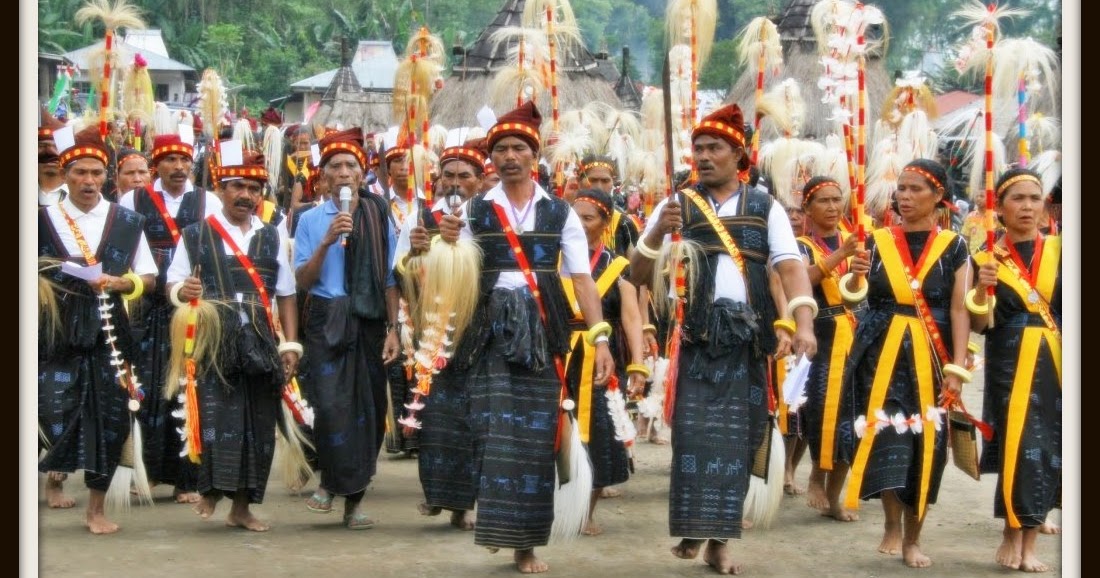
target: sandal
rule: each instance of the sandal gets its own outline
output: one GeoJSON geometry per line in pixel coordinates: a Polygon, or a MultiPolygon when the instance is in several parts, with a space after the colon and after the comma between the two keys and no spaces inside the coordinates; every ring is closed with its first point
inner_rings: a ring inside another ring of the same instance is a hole
{"type": "Polygon", "coordinates": [[[369,516],[365,513],[360,512],[355,514],[345,514],[343,519],[346,527],[351,530],[361,530],[373,528],[375,521],[369,518],[369,516]]]}
{"type": "Polygon", "coordinates": [[[332,507],[333,495],[329,494],[327,497],[319,495],[318,493],[313,493],[305,502],[306,508],[312,512],[324,514],[331,513],[332,507]]]}

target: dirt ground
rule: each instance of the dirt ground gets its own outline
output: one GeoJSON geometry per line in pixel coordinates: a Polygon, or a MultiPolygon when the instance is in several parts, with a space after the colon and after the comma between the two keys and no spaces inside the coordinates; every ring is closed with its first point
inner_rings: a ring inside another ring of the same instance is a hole
{"type": "MultiPolygon", "coordinates": [[[[271,532],[255,533],[223,526],[229,503],[223,502],[211,520],[201,521],[188,506],[175,504],[169,488],[157,487],[154,507],[135,507],[112,518],[123,527],[117,535],[93,536],[82,526],[82,511],[88,500],[79,475],[71,476],[66,489],[78,502],[73,510],[48,509],[39,488],[39,576],[48,577],[115,576],[197,577],[246,576],[399,576],[403,578],[447,576],[455,578],[516,575],[509,550],[494,554],[473,544],[473,535],[448,525],[447,516],[423,517],[415,509],[421,497],[415,461],[382,454],[378,473],[366,496],[368,512],[379,523],[368,531],[349,531],[340,524],[341,500],[335,502],[334,514],[315,514],[303,505],[310,492],[292,493],[278,481],[271,481],[264,504],[253,507],[258,516],[272,524],[271,532]]],[[[786,496],[772,528],[748,530],[740,541],[731,540],[734,556],[744,563],[744,575],[779,577],[984,577],[1020,575],[995,565],[994,552],[1000,541],[1002,524],[991,516],[995,477],[988,475],[976,482],[949,464],[937,504],[929,509],[921,545],[934,562],[930,569],[916,570],[905,567],[900,557],[877,553],[884,518],[878,501],[863,503],[858,522],[844,523],[823,517],[805,505],[805,497],[786,496]]],[[[604,527],[604,534],[537,550],[555,576],[701,577],[715,575],[701,558],[689,562],[672,557],[668,549],[677,542],[668,535],[667,509],[670,448],[641,442],[635,446],[636,473],[622,488],[624,496],[599,502],[596,517],[604,527]]],[[[1038,540],[1038,556],[1053,568],[1046,576],[1062,576],[1062,536],[1041,535],[1038,540]]],[[[968,408],[977,414],[981,407],[981,377],[964,393],[968,408]]],[[[797,479],[804,486],[810,470],[808,455],[799,467],[797,479]]],[[[1066,566],[1079,569],[1078,559],[1066,566]]],[[[1080,556],[1073,547],[1066,555],[1080,556]]],[[[316,477],[306,488],[315,488],[316,477]]]]}

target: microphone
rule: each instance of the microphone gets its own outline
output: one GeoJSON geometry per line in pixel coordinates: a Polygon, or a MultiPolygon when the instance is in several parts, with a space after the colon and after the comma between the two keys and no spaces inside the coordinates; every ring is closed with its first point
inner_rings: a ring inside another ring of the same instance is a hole
{"type": "MultiPolygon", "coordinates": [[[[342,212],[350,212],[350,203],[352,196],[352,192],[351,188],[347,186],[342,186],[339,192],[339,198],[342,212]]],[[[343,233],[341,236],[341,245],[346,247],[347,241],[347,233],[343,233]]]]}

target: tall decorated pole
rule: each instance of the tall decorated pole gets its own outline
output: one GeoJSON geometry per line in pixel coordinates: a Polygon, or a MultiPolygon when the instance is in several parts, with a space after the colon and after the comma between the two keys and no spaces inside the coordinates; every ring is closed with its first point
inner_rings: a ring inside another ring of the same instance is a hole
{"type": "Polygon", "coordinates": [[[756,166],[759,160],[760,134],[761,123],[765,115],[761,108],[761,103],[764,98],[764,88],[766,72],[770,67],[775,75],[783,64],[781,43],[776,25],[768,18],[762,16],[752,19],[742,34],[738,49],[741,63],[746,66],[749,73],[755,75],[755,90],[753,132],[750,156],[752,165],[756,166]]]}
{"type": "Polygon", "coordinates": [[[145,29],[145,24],[137,8],[127,3],[127,0],[116,0],[113,5],[110,0],[91,0],[73,14],[76,24],[81,25],[92,20],[100,20],[105,27],[104,48],[102,55],[101,77],[92,80],[99,94],[99,133],[105,141],[109,131],[108,125],[114,91],[112,76],[114,68],[112,61],[114,57],[114,41],[118,29],[123,28],[130,30],[145,29]]]}

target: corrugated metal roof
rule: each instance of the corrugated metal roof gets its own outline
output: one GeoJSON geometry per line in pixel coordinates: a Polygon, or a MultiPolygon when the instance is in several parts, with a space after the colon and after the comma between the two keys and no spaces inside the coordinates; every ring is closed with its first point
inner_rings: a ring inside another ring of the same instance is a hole
{"type": "Polygon", "coordinates": [[[156,53],[166,58],[170,57],[162,37],[161,30],[157,29],[146,29],[144,30],[127,30],[124,41],[133,46],[156,53]]]}
{"type": "MultiPolygon", "coordinates": [[[[389,41],[360,41],[351,64],[357,82],[363,90],[388,91],[393,90],[398,61],[395,50],[389,41]]],[[[293,92],[305,92],[322,91],[330,87],[340,67],[291,83],[290,87],[293,92]]]]}
{"type": "MultiPolygon", "coordinates": [[[[132,62],[133,54],[140,53],[147,62],[149,71],[172,71],[195,72],[194,68],[156,53],[122,41],[115,43],[114,50],[121,54],[128,53],[122,61],[125,66],[129,66],[132,62]]],[[[91,55],[104,49],[104,41],[101,40],[95,44],[65,53],[63,56],[73,62],[76,67],[82,70],[88,70],[88,61],[91,55]]]]}

